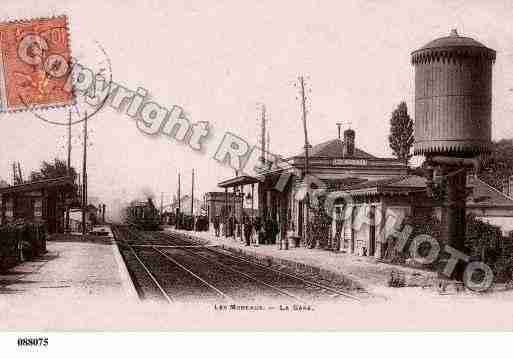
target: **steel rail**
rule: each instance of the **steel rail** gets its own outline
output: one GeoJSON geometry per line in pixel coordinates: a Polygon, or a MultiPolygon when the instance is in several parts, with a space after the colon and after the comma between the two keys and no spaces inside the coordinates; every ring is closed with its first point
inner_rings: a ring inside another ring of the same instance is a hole
{"type": "MultiPolygon", "coordinates": [[[[233,301],[233,298],[226,294],[204,279],[186,267],[168,254],[159,249],[157,246],[149,246],[158,253],[163,256],[181,269],[185,271],[217,293],[219,295],[225,298],[233,301]]],[[[131,233],[138,238],[142,238],[142,235],[133,230],[132,229],[131,233]]],[[[153,237],[155,235],[149,234],[153,237]]]]}
{"type": "MultiPolygon", "coordinates": [[[[205,249],[211,251],[215,253],[221,254],[244,262],[252,264],[259,267],[288,277],[293,278],[302,282],[331,292],[357,301],[361,301],[361,299],[357,297],[334,288],[318,283],[307,280],[298,276],[271,268],[258,263],[232,254],[224,253],[209,247],[205,247],[205,249]]],[[[164,235],[170,236],[173,234],[178,235],[172,232],[164,235]]]]}
{"type": "MultiPolygon", "coordinates": [[[[168,303],[171,303],[175,301],[165,290],[157,279],[148,268],[137,254],[130,244],[126,243],[126,244],[136,259],[158,288],[168,303]]],[[[115,228],[115,230],[119,235],[120,233],[119,228],[115,228]]],[[[122,241],[126,242],[125,240],[122,241]]]]}
{"type": "Polygon", "coordinates": [[[285,290],[263,281],[250,274],[237,270],[227,265],[197,253],[191,251],[183,248],[183,251],[187,252],[193,255],[193,256],[197,256],[203,259],[220,267],[225,269],[243,276],[244,277],[270,288],[280,293],[295,299],[305,304],[309,302],[304,299],[293,294],[285,290]]]}
{"type": "MultiPolygon", "coordinates": [[[[238,260],[253,264],[256,266],[267,269],[276,273],[296,279],[306,284],[320,288],[334,293],[354,300],[361,301],[361,299],[357,297],[334,288],[302,278],[296,275],[277,270],[273,268],[269,268],[263,265],[247,259],[241,257],[226,253],[221,253],[227,256],[234,258],[238,260]]],[[[205,248],[212,251],[215,250],[209,248],[205,248]]],[[[222,252],[214,251],[220,253],[222,252]]]]}
{"type": "Polygon", "coordinates": [[[151,248],[155,247],[156,248],[171,248],[169,249],[178,248],[198,248],[209,247],[213,247],[216,245],[205,245],[207,246],[201,245],[153,245],[149,244],[137,245],[131,244],[132,247],[151,248]]]}
{"type": "Polygon", "coordinates": [[[233,298],[223,292],[210,283],[193,272],[177,261],[168,254],[159,249],[155,247],[153,247],[154,250],[179,267],[183,270],[190,274],[194,277],[213,290],[218,294],[225,298],[233,301],[233,298]]]}

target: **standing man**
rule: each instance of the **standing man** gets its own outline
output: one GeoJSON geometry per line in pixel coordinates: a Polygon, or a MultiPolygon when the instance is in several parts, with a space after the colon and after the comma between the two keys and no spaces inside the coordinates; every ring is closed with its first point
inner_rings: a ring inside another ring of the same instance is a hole
{"type": "Polygon", "coordinates": [[[233,221],[233,235],[234,239],[237,239],[237,237],[241,238],[242,237],[242,233],[240,233],[240,225],[239,221],[238,221],[236,216],[234,214],[233,221]]]}
{"type": "Polygon", "coordinates": [[[215,228],[215,236],[218,237],[219,237],[220,233],[220,221],[219,216],[215,216],[213,220],[214,230],[215,228]]]}
{"type": "Polygon", "coordinates": [[[273,217],[272,222],[272,243],[273,245],[276,244],[278,234],[280,233],[280,224],[279,224],[277,219],[273,217]]]}
{"type": "Polygon", "coordinates": [[[244,226],[244,230],[245,244],[246,246],[250,246],[251,242],[251,236],[253,228],[253,226],[251,218],[247,217],[245,217],[244,226]]]}
{"type": "Polygon", "coordinates": [[[228,220],[228,232],[227,236],[229,237],[233,236],[234,232],[234,220],[233,216],[230,216],[228,220]]]}
{"type": "Polygon", "coordinates": [[[272,224],[270,215],[269,215],[265,218],[263,227],[264,231],[264,244],[272,244],[272,224]]]}
{"type": "Polygon", "coordinates": [[[257,216],[254,220],[255,238],[255,245],[258,246],[262,241],[262,225],[260,217],[257,216]]]}

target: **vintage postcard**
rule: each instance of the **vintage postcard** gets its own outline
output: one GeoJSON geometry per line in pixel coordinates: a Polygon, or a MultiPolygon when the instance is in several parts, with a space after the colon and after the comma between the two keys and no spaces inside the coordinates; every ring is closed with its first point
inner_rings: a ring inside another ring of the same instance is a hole
{"type": "MultiPolygon", "coordinates": [[[[513,14],[507,1],[478,2],[436,1],[427,3],[359,1],[350,2],[282,1],[244,2],[236,1],[6,1],[0,16],[0,329],[6,331],[205,331],[232,330],[255,331],[398,330],[474,331],[513,330],[513,129],[510,118],[513,110],[513,14]]],[[[45,346],[45,338],[19,337],[18,346],[45,346]]]]}

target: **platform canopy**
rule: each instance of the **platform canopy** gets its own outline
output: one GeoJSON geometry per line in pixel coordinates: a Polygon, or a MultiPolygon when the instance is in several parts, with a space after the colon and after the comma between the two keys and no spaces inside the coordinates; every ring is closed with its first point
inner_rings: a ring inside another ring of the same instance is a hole
{"type": "Polygon", "coordinates": [[[69,176],[64,176],[66,177],[62,177],[51,179],[47,179],[38,181],[28,182],[22,184],[6,187],[0,188],[0,195],[13,193],[17,193],[51,188],[53,187],[72,186],[74,183],[73,177],[69,176]]]}
{"type": "Polygon", "coordinates": [[[220,182],[217,187],[226,188],[227,188],[239,186],[250,184],[258,183],[260,181],[256,178],[251,176],[244,175],[240,176],[239,176],[220,182]]]}

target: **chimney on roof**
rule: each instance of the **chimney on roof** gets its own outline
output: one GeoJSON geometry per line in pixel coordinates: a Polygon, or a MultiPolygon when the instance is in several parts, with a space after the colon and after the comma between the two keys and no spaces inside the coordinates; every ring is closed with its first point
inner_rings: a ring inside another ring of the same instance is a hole
{"type": "Polygon", "coordinates": [[[355,148],[355,131],[349,128],[344,131],[343,152],[343,157],[350,157],[354,156],[355,148]]]}
{"type": "Polygon", "coordinates": [[[341,129],[342,123],[336,123],[338,131],[338,139],[341,139],[341,129]]]}

